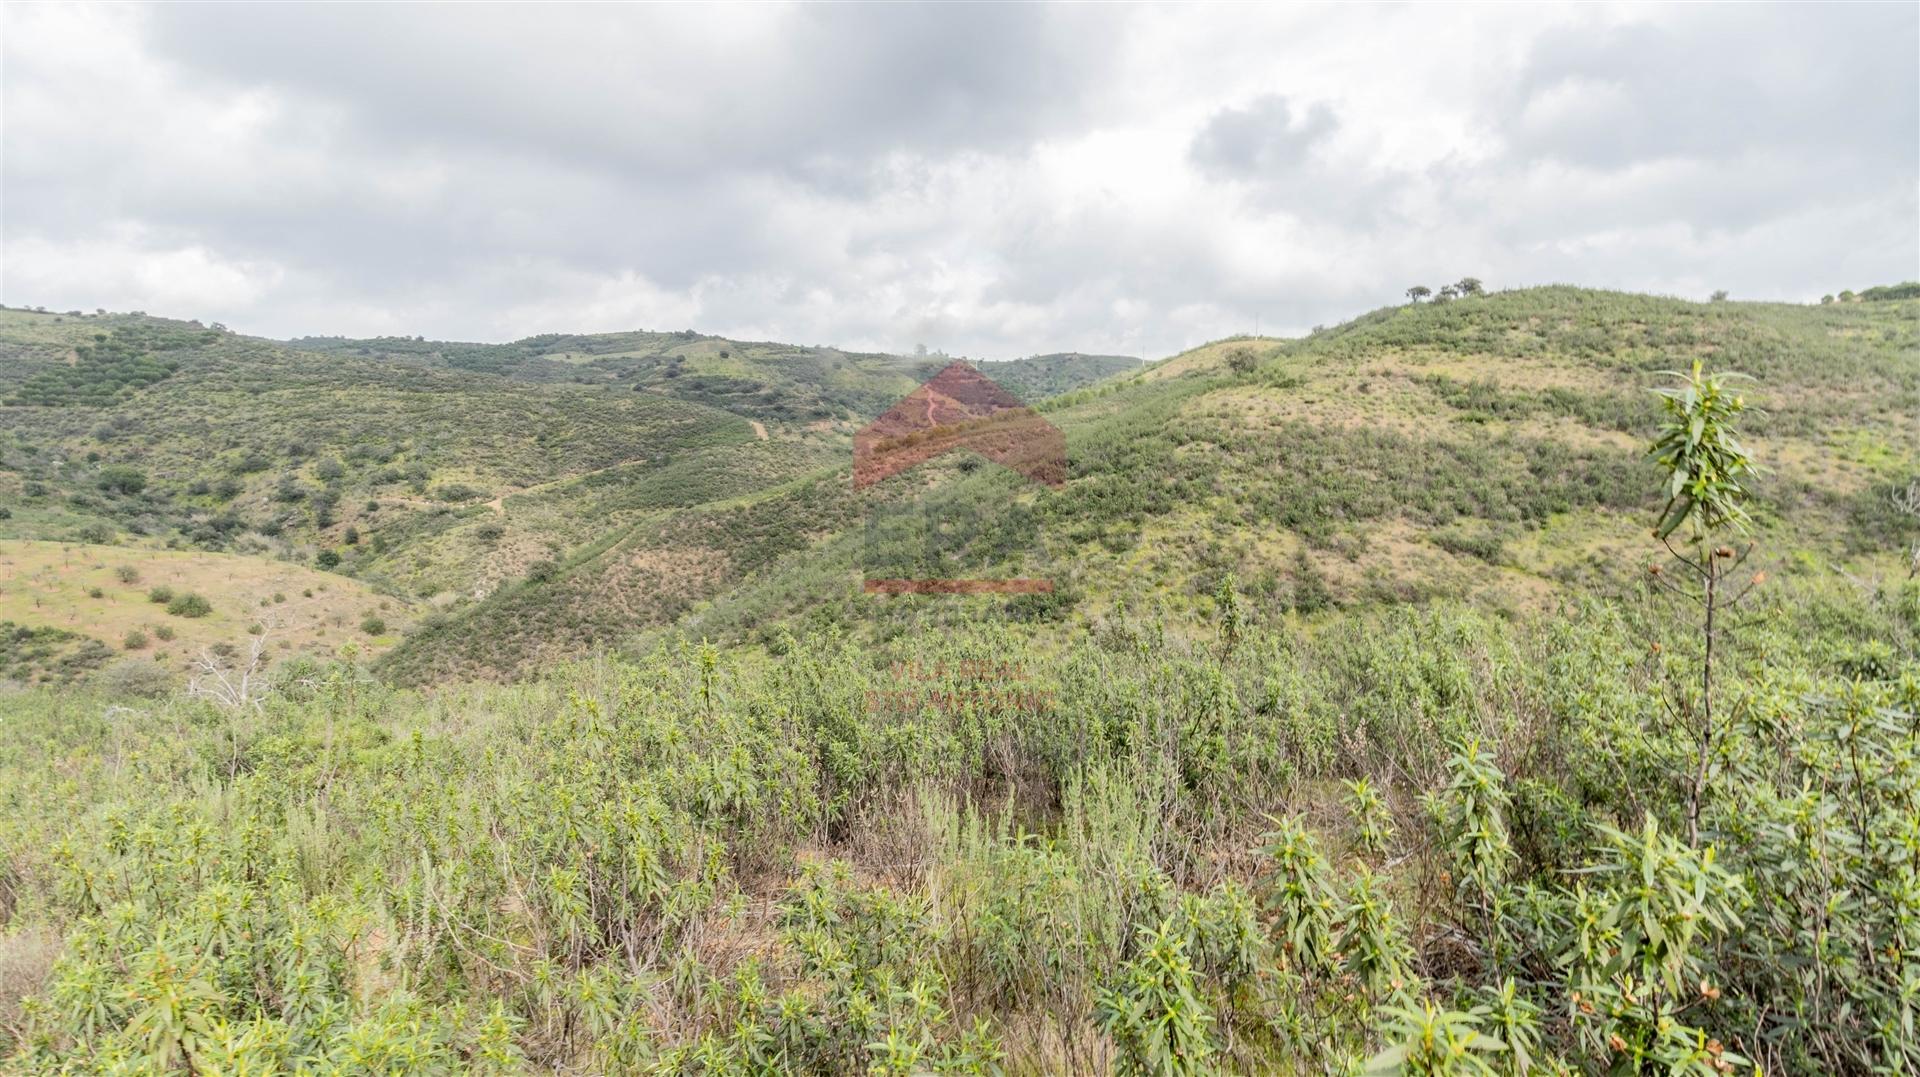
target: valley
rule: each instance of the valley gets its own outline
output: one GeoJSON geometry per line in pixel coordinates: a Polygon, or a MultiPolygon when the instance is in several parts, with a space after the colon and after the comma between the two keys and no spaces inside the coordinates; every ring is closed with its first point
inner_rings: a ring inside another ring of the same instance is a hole
{"type": "Polygon", "coordinates": [[[1920,3],[1128,4],[238,3],[0,3],[0,1076],[214,1077],[1911,1077],[1920,1061],[1920,3]]]}
{"type": "Polygon", "coordinates": [[[947,361],[654,333],[541,337],[506,345],[324,338],[276,342],[144,315],[0,313],[0,839],[0,967],[35,988],[0,992],[0,1019],[22,1068],[403,1072],[1386,1072],[1423,1051],[1442,1034],[1491,1073],[1578,1072],[1617,1057],[1687,1073],[1857,1071],[1909,1061],[1906,935],[1920,665],[1919,519],[1900,507],[1920,472],[1920,298],[1808,305],[1710,302],[1551,286],[1383,308],[1298,338],[1232,337],[1153,362],[1066,354],[982,365],[1065,436],[1066,482],[1052,489],[965,452],[941,454],[861,490],[851,480],[854,433],[947,361]],[[1689,564],[1648,533],[1672,496],[1647,448],[1681,401],[1717,393],[1725,370],[1742,441],[1739,607],[1716,637],[1719,718],[1704,718],[1696,607],[1668,592],[1689,564]],[[934,575],[1047,578],[1050,593],[863,595],[876,563],[934,575]],[[189,1032],[153,1034],[154,997],[175,998],[189,1032]],[[1139,1068],[1163,1035],[1199,1065],[1139,1068]],[[1838,935],[1810,915],[1856,892],[1838,935]],[[1843,1031],[1832,1037],[1770,1002],[1784,997],[1843,1031]]]}

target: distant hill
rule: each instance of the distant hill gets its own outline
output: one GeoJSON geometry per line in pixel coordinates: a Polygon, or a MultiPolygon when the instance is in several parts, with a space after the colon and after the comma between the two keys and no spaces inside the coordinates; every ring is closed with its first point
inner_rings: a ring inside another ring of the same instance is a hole
{"type": "MultiPolygon", "coordinates": [[[[344,574],[406,606],[457,612],[500,587],[606,547],[634,526],[679,511],[771,489],[845,461],[852,431],[938,369],[934,360],[718,338],[689,332],[546,336],[498,346],[405,339],[265,341],[205,325],[137,314],[0,311],[0,538],[213,553],[344,574]]],[[[996,371],[1035,397],[1093,383],[1133,361],[1065,355],[994,364],[996,371]]],[[[672,587],[648,594],[648,610],[674,610],[672,587]]]]}
{"type": "Polygon", "coordinates": [[[1051,353],[1013,361],[979,361],[972,365],[1024,401],[1033,402],[1060,395],[1119,374],[1135,372],[1142,368],[1144,362],[1136,357],[1075,353],[1051,353]]]}
{"type": "MultiPolygon", "coordinates": [[[[874,416],[940,368],[947,360],[765,342],[738,341],[689,331],[631,332],[585,335],[548,334],[505,344],[450,343],[413,338],[301,338],[288,346],[308,352],[390,360],[496,375],[521,381],[611,387],[660,394],[774,422],[850,421],[874,416]]],[[[1013,361],[982,361],[975,364],[1022,397],[1036,399],[1069,391],[1140,365],[1138,358],[1057,352],[1013,361]]]]}
{"type": "Polygon", "coordinates": [[[781,626],[837,625],[887,636],[977,620],[984,602],[1037,631],[1058,620],[1095,625],[1123,604],[1191,614],[1205,609],[1220,577],[1233,577],[1255,602],[1308,615],[1326,608],[1463,596],[1510,610],[1554,604],[1569,584],[1618,587],[1647,556],[1646,524],[1656,506],[1643,447],[1655,417],[1652,387],[1695,357],[1757,376],[1750,431],[1771,471],[1761,486],[1774,547],[1889,571],[1896,526],[1883,506],[1892,488],[1920,472],[1920,362],[1914,301],[1822,306],[1694,302],[1554,286],[1378,311],[1299,340],[1231,339],[1045,402],[1042,410],[1068,432],[1070,480],[1062,491],[1035,489],[967,459],[940,459],[860,496],[848,487],[844,456],[805,476],[743,496],[637,516],[632,528],[411,637],[386,663],[409,680],[489,667],[521,673],[558,653],[641,643],[662,633],[772,639],[781,626]],[[1010,503],[1036,520],[1043,547],[997,563],[988,551],[972,565],[981,574],[1051,575],[1056,593],[1007,599],[874,598],[857,594],[872,514],[892,501],[924,503],[936,519],[982,520],[1010,503]]]}
{"type": "Polygon", "coordinates": [[[1871,559],[1893,527],[1879,507],[1895,484],[1920,472],[1920,371],[1914,298],[1822,304],[1703,303],[1555,286],[1376,311],[1301,339],[1228,338],[1149,365],[1121,356],[1060,353],[977,366],[1067,431],[1070,473],[1064,490],[1035,490],[974,458],[942,458],[857,496],[847,480],[853,432],[946,361],[717,338],[688,332],[547,336],[501,345],[315,338],[279,343],[146,315],[0,314],[0,538],[225,554],[342,574],[395,601],[395,647],[381,667],[401,679],[523,675],[552,660],[683,631],[724,637],[825,622],[881,633],[926,630],[973,607],[856,595],[874,513],[889,506],[921,513],[919,532],[1014,512],[1037,538],[1013,554],[962,537],[951,551],[978,571],[1052,575],[1055,594],[1000,600],[1020,624],[1096,620],[1122,603],[1201,608],[1220,576],[1234,576],[1256,600],[1298,610],[1454,595],[1512,607],[1552,603],[1564,583],[1612,578],[1620,562],[1640,557],[1651,494],[1641,453],[1662,371],[1700,358],[1754,375],[1769,524],[1797,549],[1871,559]]]}

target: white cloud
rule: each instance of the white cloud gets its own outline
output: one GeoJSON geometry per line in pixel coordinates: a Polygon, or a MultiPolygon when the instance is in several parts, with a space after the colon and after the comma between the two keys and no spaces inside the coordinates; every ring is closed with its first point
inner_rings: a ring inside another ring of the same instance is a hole
{"type": "Polygon", "coordinates": [[[1657,290],[1796,299],[1917,274],[1920,168],[1915,8],[1361,7],[450,7],[10,5],[0,11],[0,300],[57,307],[139,307],[272,335],[404,333],[469,340],[647,326],[872,349],[929,345],[990,358],[1072,348],[1158,354],[1230,331],[1304,329],[1395,299],[1406,285],[1476,274],[1495,286],[1562,280],[1657,290]]]}
{"type": "Polygon", "coordinates": [[[248,309],[276,290],[288,276],[282,267],[271,263],[231,261],[202,246],[154,244],[136,227],[127,227],[106,238],[60,243],[34,236],[7,242],[0,284],[9,293],[66,297],[71,303],[40,304],[58,309],[105,306],[115,309],[146,309],[149,313],[219,321],[219,312],[248,309]],[[97,296],[97,302],[82,305],[76,296],[97,296]]]}

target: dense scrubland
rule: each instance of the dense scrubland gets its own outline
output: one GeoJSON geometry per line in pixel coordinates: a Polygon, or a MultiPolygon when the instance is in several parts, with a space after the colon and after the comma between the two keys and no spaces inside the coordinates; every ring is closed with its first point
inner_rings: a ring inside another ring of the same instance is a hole
{"type": "Polygon", "coordinates": [[[1695,757],[1673,709],[1691,707],[1692,633],[1660,599],[1577,603],[1519,622],[1446,602],[1310,626],[1292,617],[1236,625],[1204,644],[1179,644],[1155,617],[1113,616],[1087,637],[1045,655],[992,628],[880,649],[836,635],[783,638],[769,654],[680,644],[637,660],[577,664],[525,686],[398,692],[349,665],[287,670],[258,711],[45,694],[9,697],[0,766],[4,811],[7,1012],[18,1069],[370,1072],[899,1072],[1650,1071],[1897,1072],[1915,1060],[1920,583],[1863,591],[1846,584],[1756,598],[1721,655],[1726,732],[1710,757],[1699,844],[1686,840],[1686,791],[1695,757]]]}
{"type": "MultiPolygon", "coordinates": [[[[0,648],[10,679],[68,682],[0,694],[0,1049],[19,1072],[1902,1073],[1920,1061],[1920,305],[1899,291],[1819,306],[1707,303],[1548,287],[1389,308],[1298,340],[1225,339],[1142,371],[1044,356],[1025,370],[1068,439],[1069,481],[1054,492],[967,458],[942,458],[868,492],[851,489],[845,453],[855,419],[887,405],[901,367],[837,353],[664,333],[467,346],[408,340],[260,342],[190,325],[157,367],[134,340],[77,358],[61,325],[4,311],[10,381],[0,459],[8,538],[60,539],[104,572],[138,550],[298,571],[313,608],[394,618],[392,652],[322,638],[211,655],[192,686],[113,677],[81,614],[154,584],[110,577],[63,622],[22,600],[0,648]],[[876,558],[939,574],[1050,576],[1051,595],[862,596],[857,581],[876,558]],[[703,381],[683,396],[658,386],[730,370],[829,409],[788,414],[703,381]],[[379,435],[302,402],[365,387],[379,435]],[[905,539],[867,525],[877,512],[967,524],[905,539]],[[211,408],[241,413],[215,453],[186,443],[211,408]],[[390,438],[397,486],[356,447],[390,438]],[[235,474],[222,460],[257,450],[269,466],[235,474]],[[189,493],[225,468],[239,491],[189,493]],[[344,508],[322,527],[312,492],[344,508]]],[[[209,615],[160,621],[233,627],[275,602],[205,576],[209,615]]],[[[86,331],[156,333],[152,319],[97,315],[86,331]]]]}

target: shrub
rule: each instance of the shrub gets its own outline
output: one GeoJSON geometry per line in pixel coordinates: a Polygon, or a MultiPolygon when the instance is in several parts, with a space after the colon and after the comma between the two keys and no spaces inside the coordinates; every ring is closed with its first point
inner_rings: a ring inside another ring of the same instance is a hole
{"type": "Polygon", "coordinates": [[[1194,973],[1186,952],[1188,941],[1168,920],[1155,928],[1139,927],[1139,955],[1122,969],[1119,984],[1103,993],[1098,1004],[1101,1024],[1119,1047],[1120,1073],[1152,1075],[1210,1074],[1209,1056],[1214,1053],[1209,1028],[1216,1022],[1196,989],[1194,973]]]}
{"type": "Polygon", "coordinates": [[[368,616],[361,621],[360,628],[366,634],[372,636],[382,635],[386,632],[387,626],[383,619],[376,616],[368,616]]]}
{"type": "Polygon", "coordinates": [[[173,677],[164,666],[152,661],[130,658],[111,663],[95,675],[95,682],[101,689],[114,696],[153,699],[165,696],[173,688],[173,677]]]}
{"type": "Polygon", "coordinates": [[[115,569],[116,578],[123,584],[133,584],[138,582],[140,578],[140,572],[132,566],[122,564],[115,569]]]}
{"type": "Polygon", "coordinates": [[[167,585],[156,585],[149,590],[147,596],[150,602],[163,605],[172,602],[176,593],[167,585]]]}
{"type": "Polygon", "coordinates": [[[166,605],[167,612],[171,615],[189,618],[198,618],[206,616],[212,612],[212,606],[204,597],[194,593],[185,593],[176,596],[166,605]]]}
{"type": "Polygon", "coordinates": [[[97,484],[100,489],[113,493],[128,495],[136,494],[142,491],[148,483],[144,473],[132,467],[121,465],[114,465],[102,469],[98,477],[97,484]]]}

